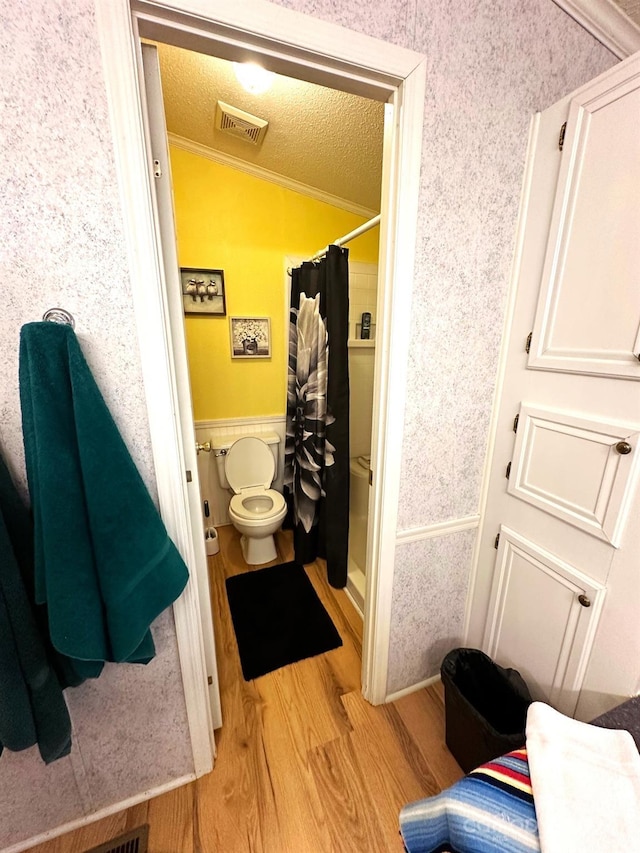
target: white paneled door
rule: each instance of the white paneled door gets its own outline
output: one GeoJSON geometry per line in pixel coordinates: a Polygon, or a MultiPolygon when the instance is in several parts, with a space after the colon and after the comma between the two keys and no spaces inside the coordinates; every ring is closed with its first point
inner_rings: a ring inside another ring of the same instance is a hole
{"type": "Polygon", "coordinates": [[[640,573],[638,471],[640,462],[640,146],[640,56],[625,61],[534,119],[519,237],[515,302],[505,345],[505,361],[471,611],[469,641],[481,645],[498,662],[520,669],[535,696],[565,712],[587,718],[637,689],[640,676],[640,573]]]}
{"type": "Polygon", "coordinates": [[[178,400],[176,408],[179,416],[185,471],[189,472],[188,481],[189,517],[192,530],[193,553],[188,561],[191,576],[197,585],[200,617],[211,715],[211,724],[214,729],[222,725],[221,707],[210,596],[199,483],[193,412],[186,354],[186,347],[174,218],[170,165],[159,62],[156,45],[141,44],[148,125],[147,132],[151,149],[149,153],[150,169],[153,174],[154,206],[158,215],[158,227],[161,233],[164,270],[166,281],[166,310],[170,336],[173,343],[178,400]]]}

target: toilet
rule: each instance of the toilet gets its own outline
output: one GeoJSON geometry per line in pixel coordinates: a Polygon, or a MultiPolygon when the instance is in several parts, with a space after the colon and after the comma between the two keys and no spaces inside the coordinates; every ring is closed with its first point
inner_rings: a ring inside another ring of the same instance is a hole
{"type": "Polygon", "coordinates": [[[250,565],[260,565],[278,558],[273,535],[279,528],[286,514],[286,505],[283,495],[270,487],[276,475],[279,438],[276,433],[268,433],[261,437],[255,436],[234,437],[232,441],[212,441],[220,485],[233,491],[228,511],[231,522],[241,534],[242,553],[246,563],[250,565]]]}

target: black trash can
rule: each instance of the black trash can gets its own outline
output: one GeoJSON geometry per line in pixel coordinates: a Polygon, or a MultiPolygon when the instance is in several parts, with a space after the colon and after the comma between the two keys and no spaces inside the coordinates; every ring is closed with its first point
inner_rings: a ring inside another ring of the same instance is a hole
{"type": "Polygon", "coordinates": [[[533,701],[525,682],[516,670],[502,668],[478,649],[457,648],[448,653],[442,662],[441,673],[445,696],[446,744],[465,773],[484,763],[508,752],[524,746],[527,708],[533,701]]]}

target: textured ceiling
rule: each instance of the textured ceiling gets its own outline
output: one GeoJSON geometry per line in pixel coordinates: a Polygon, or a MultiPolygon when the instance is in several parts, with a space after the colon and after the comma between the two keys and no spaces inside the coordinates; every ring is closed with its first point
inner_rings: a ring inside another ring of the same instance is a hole
{"type": "Polygon", "coordinates": [[[384,105],[370,100],[276,74],[271,90],[262,95],[250,95],[239,85],[230,62],[167,45],[158,44],[167,126],[169,132],[359,205],[379,211],[380,198],[384,105]],[[269,127],[264,141],[259,148],[215,129],[215,112],[217,99],[269,121],[269,127]]]}

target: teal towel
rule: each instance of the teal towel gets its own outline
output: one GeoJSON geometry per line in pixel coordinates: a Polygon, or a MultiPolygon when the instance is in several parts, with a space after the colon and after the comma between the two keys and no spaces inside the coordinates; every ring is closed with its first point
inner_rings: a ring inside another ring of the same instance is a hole
{"type": "Polygon", "coordinates": [[[0,505],[13,552],[17,561],[27,596],[37,624],[38,631],[44,643],[47,656],[54,669],[61,687],[76,686],[85,679],[77,672],[73,661],[58,652],[51,643],[47,611],[46,605],[36,604],[34,558],[34,538],[33,523],[30,512],[20,498],[5,464],[0,455],[0,505]]]}
{"type": "Polygon", "coordinates": [[[146,663],[156,654],[149,626],[155,618],[179,596],[188,579],[188,570],[166,531],[153,502],[131,458],[85,360],[72,327],[44,321],[25,325],[21,331],[19,376],[26,464],[35,526],[35,600],[47,604],[51,638],[56,650],[72,659],[80,677],[98,676],[105,661],[146,663]]]}
{"type": "Polygon", "coordinates": [[[46,640],[40,633],[28,592],[33,572],[33,533],[27,509],[21,502],[2,457],[0,455],[0,753],[3,747],[15,751],[38,744],[43,759],[47,764],[68,754],[71,747],[71,724],[61,686],[47,653],[46,640]]]}

